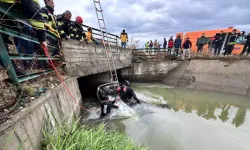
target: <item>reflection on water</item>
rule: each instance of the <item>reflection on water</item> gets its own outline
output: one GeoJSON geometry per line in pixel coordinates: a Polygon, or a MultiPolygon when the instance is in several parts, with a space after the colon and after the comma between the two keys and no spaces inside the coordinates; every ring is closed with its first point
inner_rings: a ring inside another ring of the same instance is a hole
{"type": "Polygon", "coordinates": [[[250,110],[250,98],[244,96],[204,91],[199,91],[183,89],[176,89],[155,85],[144,85],[140,84],[133,87],[141,99],[148,101],[153,98],[154,105],[156,103],[155,98],[166,101],[169,106],[169,109],[164,109],[152,106],[146,106],[155,113],[148,115],[140,116],[136,119],[130,119],[122,121],[125,126],[126,133],[140,143],[145,143],[151,150],[166,150],[164,149],[173,150],[210,150],[214,149],[219,150],[249,150],[250,144],[250,118],[249,114],[250,110]]]}
{"type": "Polygon", "coordinates": [[[153,104],[141,104],[133,107],[138,116],[122,120],[112,119],[96,120],[96,123],[103,122],[107,123],[111,129],[113,129],[124,132],[134,139],[136,142],[146,144],[150,150],[249,150],[250,144],[250,98],[248,97],[237,95],[203,91],[198,91],[183,89],[175,89],[160,85],[149,85],[139,84],[133,86],[139,98],[147,102],[151,102],[153,104]],[[168,104],[168,108],[158,107],[164,102],[168,104]]]}
{"type": "Polygon", "coordinates": [[[156,95],[161,95],[164,99],[164,100],[168,102],[170,109],[174,110],[175,112],[182,111],[186,113],[196,113],[199,117],[203,117],[207,120],[215,120],[219,119],[223,122],[227,122],[227,121],[231,120],[231,122],[235,127],[239,127],[244,124],[247,113],[247,108],[250,108],[250,98],[245,96],[236,95],[230,94],[220,93],[204,91],[199,91],[179,89],[157,87],[139,86],[133,86],[137,91],[142,93],[146,91],[150,91],[156,95]],[[229,109],[230,111],[231,114],[229,114],[229,109]]]}

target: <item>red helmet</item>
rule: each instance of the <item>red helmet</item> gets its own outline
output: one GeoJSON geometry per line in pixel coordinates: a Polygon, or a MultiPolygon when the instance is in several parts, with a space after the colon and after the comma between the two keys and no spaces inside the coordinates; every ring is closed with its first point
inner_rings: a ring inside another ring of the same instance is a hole
{"type": "Polygon", "coordinates": [[[82,24],[83,22],[83,21],[82,17],[78,16],[76,18],[76,22],[82,24]]]}

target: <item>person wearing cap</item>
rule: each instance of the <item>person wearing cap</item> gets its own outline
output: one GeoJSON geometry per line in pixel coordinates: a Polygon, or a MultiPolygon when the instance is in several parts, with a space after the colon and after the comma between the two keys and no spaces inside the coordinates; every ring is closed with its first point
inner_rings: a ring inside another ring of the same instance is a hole
{"type": "Polygon", "coordinates": [[[97,42],[93,37],[92,32],[92,28],[90,27],[88,27],[88,31],[86,33],[85,41],[88,43],[93,43],[93,42],[97,43],[97,42]]]}
{"type": "Polygon", "coordinates": [[[128,41],[128,36],[124,29],[123,30],[120,36],[121,42],[121,44],[122,48],[126,48],[126,44],[128,41]]]}
{"type": "Polygon", "coordinates": [[[70,27],[70,29],[69,36],[70,34],[70,39],[74,39],[80,41],[84,39],[85,39],[86,35],[85,37],[85,33],[82,27],[83,21],[82,17],[78,16],[77,15],[75,22],[74,21],[70,27]]]}
{"type": "Polygon", "coordinates": [[[61,38],[69,39],[70,38],[69,34],[70,36],[70,29],[72,25],[72,22],[70,20],[72,15],[70,11],[66,10],[63,14],[57,16],[57,24],[58,30],[60,34],[61,38]]]}
{"type": "Polygon", "coordinates": [[[188,58],[190,61],[191,55],[191,54],[190,50],[192,46],[192,42],[188,39],[190,38],[188,36],[182,46],[184,50],[183,52],[183,56],[182,56],[184,61],[186,53],[188,53],[188,58]]]}

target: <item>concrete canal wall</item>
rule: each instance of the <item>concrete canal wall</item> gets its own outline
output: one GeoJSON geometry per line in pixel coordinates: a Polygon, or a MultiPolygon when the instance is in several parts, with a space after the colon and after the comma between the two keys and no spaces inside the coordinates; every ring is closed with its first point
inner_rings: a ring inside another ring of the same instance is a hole
{"type": "MultiPolygon", "coordinates": [[[[56,123],[53,118],[59,121],[65,120],[70,121],[75,117],[80,117],[81,114],[79,105],[75,103],[69,95],[64,89],[61,84],[54,89],[45,93],[45,94],[34,101],[26,108],[22,110],[15,115],[9,120],[5,123],[1,125],[0,130],[1,135],[0,136],[0,149],[3,149],[6,144],[7,136],[11,137],[8,143],[6,148],[9,150],[17,150],[20,144],[24,144],[24,149],[30,150],[29,149],[35,150],[41,148],[42,130],[45,121],[49,118],[52,124],[56,123]]],[[[80,105],[82,101],[81,95],[79,89],[78,82],[76,78],[68,78],[65,82],[68,87],[70,87],[70,90],[80,105]]]]}
{"type": "Polygon", "coordinates": [[[244,95],[250,95],[250,60],[222,60],[224,61],[218,60],[193,60],[189,62],[185,62],[175,71],[171,72],[164,81],[167,83],[174,81],[172,85],[177,87],[193,89],[209,90],[214,91],[229,93],[244,95]]]}
{"type": "Polygon", "coordinates": [[[194,89],[201,90],[208,90],[229,93],[244,95],[250,95],[250,87],[249,89],[250,81],[250,59],[238,59],[224,58],[220,60],[216,58],[214,59],[201,59],[197,58],[190,61],[176,61],[170,60],[162,62],[152,62],[134,63],[131,68],[123,69],[121,75],[123,79],[127,79],[136,82],[161,82],[174,87],[194,89]]]}

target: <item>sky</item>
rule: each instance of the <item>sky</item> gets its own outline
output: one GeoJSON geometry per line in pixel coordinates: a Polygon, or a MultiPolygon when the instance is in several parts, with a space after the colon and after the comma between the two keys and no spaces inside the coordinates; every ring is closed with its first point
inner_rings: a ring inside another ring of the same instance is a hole
{"type": "MultiPolygon", "coordinates": [[[[103,10],[104,17],[108,32],[119,35],[124,28],[128,34],[129,38],[133,38],[140,41],[140,47],[143,47],[145,42],[156,39],[162,44],[164,36],[167,40],[170,36],[175,36],[177,32],[185,32],[202,30],[217,29],[232,27],[236,28],[242,31],[250,32],[250,21],[249,17],[250,13],[250,0],[237,0],[239,1],[231,0],[100,0],[103,10]]],[[[72,19],[73,21],[77,15],[82,16],[85,24],[95,28],[99,28],[95,10],[93,0],[54,0],[55,5],[55,14],[60,14],[69,9],[73,14],[72,19]]],[[[44,6],[44,0],[39,0],[41,5],[44,6]]]]}

